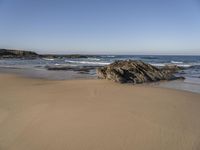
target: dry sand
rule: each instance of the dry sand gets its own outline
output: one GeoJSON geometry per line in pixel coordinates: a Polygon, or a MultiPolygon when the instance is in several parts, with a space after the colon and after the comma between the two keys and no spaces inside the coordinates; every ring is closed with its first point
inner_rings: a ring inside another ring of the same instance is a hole
{"type": "Polygon", "coordinates": [[[148,86],[138,86],[122,85],[103,80],[48,81],[35,79],[28,79],[10,75],[0,74],[0,150],[200,150],[200,95],[192,93],[160,88],[155,88],[148,86]]]}

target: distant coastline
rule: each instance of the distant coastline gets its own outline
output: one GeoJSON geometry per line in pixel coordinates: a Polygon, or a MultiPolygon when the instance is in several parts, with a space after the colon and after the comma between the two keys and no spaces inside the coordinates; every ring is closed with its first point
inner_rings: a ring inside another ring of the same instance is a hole
{"type": "Polygon", "coordinates": [[[6,49],[0,49],[0,58],[19,58],[30,59],[45,58],[49,59],[54,58],[87,58],[95,57],[98,55],[89,55],[73,54],[39,54],[33,51],[22,50],[6,49]]]}

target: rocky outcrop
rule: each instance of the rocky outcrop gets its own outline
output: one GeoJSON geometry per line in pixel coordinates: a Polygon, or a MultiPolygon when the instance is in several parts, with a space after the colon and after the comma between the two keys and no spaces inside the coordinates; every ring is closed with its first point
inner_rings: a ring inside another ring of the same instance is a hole
{"type": "Polygon", "coordinates": [[[75,67],[71,66],[64,66],[60,65],[58,66],[46,66],[47,71],[48,70],[55,71],[73,71],[81,73],[86,74],[93,70],[95,71],[96,68],[100,66],[73,66],[75,67]]]}
{"type": "Polygon", "coordinates": [[[107,66],[101,67],[102,68],[97,68],[97,74],[98,78],[102,79],[106,79],[121,83],[131,83],[136,84],[140,83],[153,82],[163,80],[172,80],[177,79],[180,77],[175,77],[172,73],[171,71],[163,70],[165,69],[160,69],[149,64],[139,61],[128,60],[126,61],[117,61],[107,66]]]}
{"type": "Polygon", "coordinates": [[[14,50],[2,49],[1,49],[0,50],[0,58],[36,58],[40,56],[36,53],[31,51],[14,50]]]}
{"type": "Polygon", "coordinates": [[[159,69],[165,72],[174,73],[175,73],[181,70],[184,70],[186,68],[175,65],[166,65],[163,67],[159,69]]]}

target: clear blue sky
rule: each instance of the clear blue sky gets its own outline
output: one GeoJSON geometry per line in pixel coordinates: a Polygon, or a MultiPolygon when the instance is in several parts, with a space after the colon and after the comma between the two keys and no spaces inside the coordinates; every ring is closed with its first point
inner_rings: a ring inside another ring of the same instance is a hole
{"type": "Polygon", "coordinates": [[[0,48],[10,48],[35,50],[41,53],[78,53],[121,54],[200,54],[200,0],[0,0],[0,48]]]}

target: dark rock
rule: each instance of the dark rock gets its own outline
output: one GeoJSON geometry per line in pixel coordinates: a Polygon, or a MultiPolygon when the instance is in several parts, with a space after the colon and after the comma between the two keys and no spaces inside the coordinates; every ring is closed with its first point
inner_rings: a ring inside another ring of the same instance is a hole
{"type": "Polygon", "coordinates": [[[190,66],[189,69],[198,70],[200,69],[200,65],[192,65],[194,66],[190,66]]]}
{"type": "Polygon", "coordinates": [[[179,71],[178,73],[182,75],[188,74],[184,71],[179,71]]]}
{"type": "Polygon", "coordinates": [[[97,68],[97,74],[98,78],[102,79],[106,79],[121,83],[131,83],[136,84],[140,83],[153,82],[163,80],[169,80],[182,79],[179,77],[175,77],[172,73],[171,71],[163,70],[165,69],[160,69],[156,67],[146,63],[139,61],[127,60],[129,61],[117,61],[109,65],[103,67],[97,68]]]}
{"type": "Polygon", "coordinates": [[[62,66],[46,66],[47,70],[49,70],[54,71],[52,70],[57,71],[75,71],[85,74],[83,73],[88,73],[92,70],[94,70],[99,66],[74,66],[76,67],[70,66],[64,66],[60,65],[62,66]]]}
{"type": "Polygon", "coordinates": [[[164,67],[160,68],[161,70],[166,72],[175,73],[177,72],[185,69],[186,68],[178,66],[176,65],[165,65],[164,67]]]}
{"type": "Polygon", "coordinates": [[[1,49],[0,50],[0,58],[35,58],[40,56],[36,53],[31,51],[14,50],[2,49],[1,49]]]}

